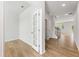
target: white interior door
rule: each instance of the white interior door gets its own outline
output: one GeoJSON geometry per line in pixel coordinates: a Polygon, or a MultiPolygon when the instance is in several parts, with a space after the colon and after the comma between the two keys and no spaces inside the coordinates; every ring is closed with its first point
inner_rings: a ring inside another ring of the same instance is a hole
{"type": "Polygon", "coordinates": [[[33,15],[33,36],[32,34],[33,38],[33,49],[34,49],[38,52],[40,52],[40,40],[41,34],[40,36],[41,31],[40,33],[41,27],[40,26],[41,22],[40,24],[41,17],[41,13],[42,15],[41,10],[42,9],[35,9],[35,11],[33,15]]]}

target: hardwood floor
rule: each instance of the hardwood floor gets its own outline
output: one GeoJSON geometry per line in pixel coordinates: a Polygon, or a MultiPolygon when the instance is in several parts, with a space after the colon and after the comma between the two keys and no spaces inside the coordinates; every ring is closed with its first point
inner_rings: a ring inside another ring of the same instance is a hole
{"type": "Polygon", "coordinates": [[[49,57],[53,56],[66,57],[74,57],[79,56],[79,54],[77,50],[75,50],[67,49],[64,45],[64,47],[60,45],[61,44],[57,42],[59,41],[55,39],[48,39],[50,40],[46,41],[47,44],[46,45],[47,49],[46,47],[46,53],[43,55],[47,56],[51,56],[49,57]]]}
{"type": "Polygon", "coordinates": [[[63,37],[64,38],[59,38],[61,39],[57,40],[58,45],[56,46],[60,46],[71,50],[77,50],[76,44],[73,37],[65,33],[62,33],[63,37]]]}
{"type": "Polygon", "coordinates": [[[15,41],[6,42],[5,44],[5,48],[4,53],[6,57],[25,57],[26,55],[26,57],[39,56],[39,55],[36,51],[31,48],[32,47],[20,40],[13,40],[15,41]]]}
{"type": "Polygon", "coordinates": [[[77,50],[70,50],[63,47],[59,46],[59,44],[58,44],[56,39],[51,39],[47,41],[46,42],[46,51],[43,55],[39,55],[36,51],[31,48],[32,47],[20,40],[15,40],[10,42],[6,42],[5,45],[5,50],[4,51],[5,57],[59,57],[57,56],[62,57],[75,57],[79,56],[79,54],[77,50]]]}

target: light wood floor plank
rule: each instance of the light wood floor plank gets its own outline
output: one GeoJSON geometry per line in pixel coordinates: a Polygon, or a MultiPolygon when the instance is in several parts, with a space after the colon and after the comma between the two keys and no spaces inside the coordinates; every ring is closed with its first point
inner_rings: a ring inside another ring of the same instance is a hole
{"type": "Polygon", "coordinates": [[[42,55],[38,54],[35,50],[32,49],[32,47],[20,40],[16,40],[8,42],[5,43],[5,50],[4,51],[5,57],[79,57],[79,54],[77,50],[72,50],[59,46],[59,44],[58,44],[56,39],[51,39],[47,41],[46,42],[46,52],[42,55]]]}

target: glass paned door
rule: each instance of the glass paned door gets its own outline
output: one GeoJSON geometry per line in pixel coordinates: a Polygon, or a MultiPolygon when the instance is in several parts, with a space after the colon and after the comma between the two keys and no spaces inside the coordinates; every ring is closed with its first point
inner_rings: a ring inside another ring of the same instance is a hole
{"type": "Polygon", "coordinates": [[[42,13],[40,12],[43,10],[39,9],[35,9],[35,12],[33,14],[33,36],[32,34],[33,38],[33,49],[34,49],[38,52],[40,52],[40,29],[42,28],[40,26],[41,22],[40,24],[41,16],[42,13]]]}

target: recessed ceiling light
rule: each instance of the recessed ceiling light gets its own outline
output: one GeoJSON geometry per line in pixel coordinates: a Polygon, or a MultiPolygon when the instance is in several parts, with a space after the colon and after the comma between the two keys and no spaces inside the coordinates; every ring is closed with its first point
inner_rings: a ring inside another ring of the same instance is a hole
{"type": "Polygon", "coordinates": [[[70,15],[72,15],[72,12],[69,12],[71,13],[67,13],[70,15]]]}
{"type": "Polygon", "coordinates": [[[24,8],[23,4],[21,7],[22,8],[24,8]]]}
{"type": "Polygon", "coordinates": [[[70,12],[68,13],[64,14],[66,15],[72,15],[72,13],[70,12]]]}
{"type": "Polygon", "coordinates": [[[64,7],[67,5],[64,3],[61,5],[64,7]]]}

